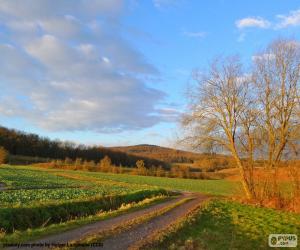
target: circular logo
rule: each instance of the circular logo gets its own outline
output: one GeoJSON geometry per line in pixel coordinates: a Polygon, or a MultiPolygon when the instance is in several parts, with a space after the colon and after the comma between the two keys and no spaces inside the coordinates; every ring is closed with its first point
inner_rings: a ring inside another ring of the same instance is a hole
{"type": "Polygon", "coordinates": [[[271,243],[272,245],[276,245],[277,241],[277,238],[276,237],[272,237],[271,239],[271,243]]]}

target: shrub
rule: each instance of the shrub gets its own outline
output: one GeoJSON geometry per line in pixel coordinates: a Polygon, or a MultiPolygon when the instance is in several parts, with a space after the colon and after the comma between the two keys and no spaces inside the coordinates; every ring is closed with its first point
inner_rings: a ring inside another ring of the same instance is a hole
{"type": "Polygon", "coordinates": [[[137,170],[137,174],[140,175],[147,175],[147,170],[146,168],[143,160],[139,160],[136,162],[137,170]]]}
{"type": "Polygon", "coordinates": [[[105,172],[109,172],[111,168],[112,163],[110,158],[107,156],[106,156],[100,161],[99,165],[100,171],[105,172]]]}
{"type": "Polygon", "coordinates": [[[1,147],[0,148],[0,164],[3,164],[7,162],[8,156],[8,152],[5,148],[1,147]]]}

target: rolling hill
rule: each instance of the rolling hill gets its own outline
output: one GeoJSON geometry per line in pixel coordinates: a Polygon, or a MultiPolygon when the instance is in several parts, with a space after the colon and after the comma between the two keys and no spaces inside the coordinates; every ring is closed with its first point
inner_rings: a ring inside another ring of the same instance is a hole
{"type": "Polygon", "coordinates": [[[109,147],[116,151],[120,151],[128,154],[137,156],[150,158],[166,162],[167,163],[187,163],[191,164],[195,167],[202,165],[208,165],[207,162],[210,162],[210,164],[221,165],[219,164],[225,165],[230,164],[232,167],[232,157],[220,154],[213,154],[197,153],[180,150],[154,145],[144,144],[129,146],[109,147]]]}

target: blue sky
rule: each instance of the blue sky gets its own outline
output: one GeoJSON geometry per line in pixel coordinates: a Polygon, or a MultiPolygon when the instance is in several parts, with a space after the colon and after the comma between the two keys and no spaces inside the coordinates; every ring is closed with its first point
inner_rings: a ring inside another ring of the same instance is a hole
{"type": "Polygon", "coordinates": [[[271,41],[279,37],[291,37],[299,39],[300,21],[300,2],[291,0],[261,1],[214,0],[210,1],[174,0],[123,0],[79,0],[74,2],[66,0],[0,0],[0,52],[1,56],[0,69],[0,125],[55,138],[89,144],[114,145],[128,145],[144,143],[163,145],[171,145],[178,132],[178,120],[186,105],[185,91],[191,79],[191,71],[197,68],[204,70],[213,58],[220,55],[239,54],[245,64],[250,66],[252,56],[266,46],[271,41]]]}

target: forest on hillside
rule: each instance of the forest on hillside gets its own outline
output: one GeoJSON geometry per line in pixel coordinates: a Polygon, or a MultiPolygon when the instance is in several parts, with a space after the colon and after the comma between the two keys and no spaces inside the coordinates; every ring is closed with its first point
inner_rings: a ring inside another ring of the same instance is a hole
{"type": "Polygon", "coordinates": [[[104,147],[94,146],[78,145],[72,142],[67,141],[53,140],[33,134],[6,128],[4,127],[0,127],[0,146],[4,147],[11,155],[18,155],[34,157],[40,157],[52,159],[62,159],[69,158],[73,160],[80,158],[83,160],[93,161],[98,162],[106,156],[110,158],[113,164],[118,166],[120,165],[129,167],[134,166],[138,160],[143,160],[146,167],[156,166],[160,166],[167,168],[169,165],[162,161],[145,157],[132,155],[122,152],[118,152],[104,147]]]}

